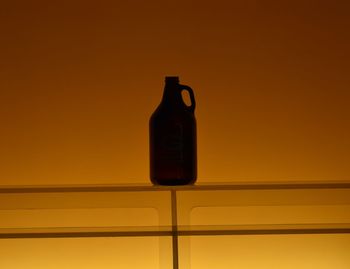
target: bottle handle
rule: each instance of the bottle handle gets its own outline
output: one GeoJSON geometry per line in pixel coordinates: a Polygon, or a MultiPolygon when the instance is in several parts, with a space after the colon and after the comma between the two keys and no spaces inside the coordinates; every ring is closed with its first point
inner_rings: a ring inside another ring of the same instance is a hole
{"type": "Polygon", "coordinates": [[[193,114],[195,109],[196,104],[194,96],[194,92],[193,92],[192,88],[186,85],[180,85],[181,91],[183,90],[187,90],[188,91],[190,96],[191,104],[192,105],[188,106],[185,104],[186,107],[189,108],[189,109],[193,114]]]}

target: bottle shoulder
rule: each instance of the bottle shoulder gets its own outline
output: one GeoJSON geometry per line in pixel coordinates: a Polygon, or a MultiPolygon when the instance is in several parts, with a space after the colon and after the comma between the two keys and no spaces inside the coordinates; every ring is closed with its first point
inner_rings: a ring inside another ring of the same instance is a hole
{"type": "Polygon", "coordinates": [[[185,107],[168,106],[161,104],[154,110],[154,111],[151,116],[151,118],[160,117],[160,118],[167,117],[175,118],[180,117],[180,118],[184,117],[189,118],[195,118],[195,116],[193,112],[189,110],[185,107]]]}
{"type": "Polygon", "coordinates": [[[160,128],[160,126],[171,126],[175,125],[192,126],[196,127],[196,121],[195,117],[192,112],[188,111],[172,111],[167,109],[161,108],[157,108],[152,115],[149,122],[151,128],[160,128]]]}

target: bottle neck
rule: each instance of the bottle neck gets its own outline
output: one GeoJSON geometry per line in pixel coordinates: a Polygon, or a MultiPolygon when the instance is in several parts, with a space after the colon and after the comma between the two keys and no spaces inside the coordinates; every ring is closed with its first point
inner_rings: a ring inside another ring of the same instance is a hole
{"type": "Polygon", "coordinates": [[[169,82],[168,81],[165,85],[163,94],[162,103],[169,106],[179,106],[183,103],[180,88],[179,83],[169,82]]]}

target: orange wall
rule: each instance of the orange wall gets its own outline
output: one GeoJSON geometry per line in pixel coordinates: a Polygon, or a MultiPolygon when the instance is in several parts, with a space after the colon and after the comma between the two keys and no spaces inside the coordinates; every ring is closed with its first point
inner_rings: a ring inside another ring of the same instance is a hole
{"type": "Polygon", "coordinates": [[[227,0],[211,1],[19,1],[3,1],[0,11],[0,184],[137,183],[148,183],[148,119],[161,99],[164,75],[179,75],[181,83],[194,87],[198,106],[196,113],[198,124],[199,182],[211,181],[276,180],[347,180],[350,174],[350,126],[349,86],[350,8],[348,1],[231,1],[227,0]]]}

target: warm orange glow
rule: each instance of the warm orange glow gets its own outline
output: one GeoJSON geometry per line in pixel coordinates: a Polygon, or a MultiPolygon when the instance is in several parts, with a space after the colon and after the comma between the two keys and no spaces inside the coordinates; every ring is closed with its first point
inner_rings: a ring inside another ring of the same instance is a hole
{"type": "MultiPolygon", "coordinates": [[[[160,101],[166,75],[180,76],[180,82],[194,88],[197,102],[198,158],[198,182],[248,181],[349,180],[350,170],[350,95],[349,86],[350,8],[347,1],[243,1],[220,0],[216,1],[82,1],[33,1],[13,0],[0,5],[0,185],[149,183],[148,119],[160,101]]],[[[194,238],[184,251],[191,251],[191,269],[262,268],[292,268],[349,269],[349,235],[272,236],[268,239],[257,236],[214,238],[194,238]],[[282,265],[282,261],[290,261],[289,265],[282,265]]],[[[42,239],[0,240],[0,268],[8,269],[57,268],[159,268],[159,238],[93,238],[87,239],[42,239]]],[[[15,217],[10,212],[1,212],[10,220],[36,213],[18,211],[15,217]]],[[[53,226],[58,214],[41,219],[53,226]]],[[[70,213],[81,221],[86,219],[82,209],[78,218],[75,211],[70,213]]],[[[93,217],[109,213],[107,209],[96,210],[93,217]]],[[[163,244],[170,248],[170,240],[163,244]]],[[[243,211],[248,220],[248,211],[243,211]]]]}
{"type": "Polygon", "coordinates": [[[98,3],[82,1],[52,4],[46,1],[9,1],[1,7],[1,71],[0,75],[1,159],[0,184],[101,183],[148,182],[148,119],[161,99],[164,75],[179,75],[182,82],[194,87],[198,105],[196,114],[198,123],[199,169],[198,183],[205,181],[349,179],[350,132],[349,123],[349,63],[348,6],[344,1],[310,3],[303,1],[278,1],[258,2],[246,1],[192,2],[186,1],[175,2],[140,1],[136,3],[124,1],[98,3]]]}
{"type": "MultiPolygon", "coordinates": [[[[25,268],[32,269],[43,269],[48,267],[53,269],[72,268],[76,268],[80,269],[85,268],[89,269],[106,268],[125,268],[129,269],[137,268],[162,269],[160,266],[160,255],[159,238],[155,237],[137,238],[138,237],[130,238],[85,238],[63,239],[34,239],[0,240],[1,256],[0,264],[2,268],[17,269],[25,268]]],[[[166,243],[164,251],[169,251],[171,244],[170,238],[164,239],[166,243]]],[[[171,269],[171,259],[168,259],[169,266],[163,267],[166,269],[171,269]]]]}

